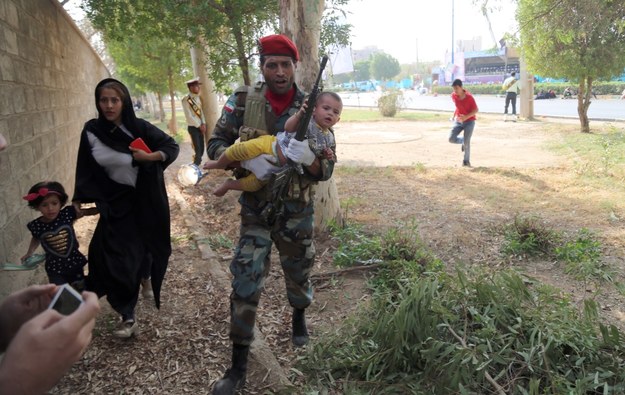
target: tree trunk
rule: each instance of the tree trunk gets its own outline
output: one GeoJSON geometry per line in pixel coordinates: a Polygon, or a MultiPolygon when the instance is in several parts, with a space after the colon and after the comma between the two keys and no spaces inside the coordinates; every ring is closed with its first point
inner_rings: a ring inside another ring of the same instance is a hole
{"type": "Polygon", "coordinates": [[[168,74],[168,84],[170,99],[171,113],[171,117],[169,122],[168,127],[170,134],[175,136],[177,133],[176,105],[175,96],[175,88],[173,78],[173,74],[170,69],[170,71],[168,74]]]}
{"type": "Polygon", "coordinates": [[[215,85],[213,81],[209,79],[207,69],[207,61],[209,48],[204,43],[204,39],[200,37],[200,42],[204,47],[204,51],[201,49],[195,46],[191,48],[191,56],[193,68],[195,75],[199,77],[202,84],[200,90],[200,95],[202,99],[202,109],[205,115],[206,127],[206,133],[204,137],[206,142],[210,136],[219,116],[218,110],[217,97],[215,90],[215,85]]]}
{"type": "Polygon", "coordinates": [[[587,113],[590,105],[590,98],[592,91],[592,77],[581,78],[579,85],[577,97],[578,103],[578,114],[580,121],[580,129],[582,133],[590,133],[589,120],[587,113]]]}
{"type": "Polygon", "coordinates": [[[243,76],[244,81],[244,85],[251,85],[251,79],[249,75],[249,64],[247,54],[245,47],[241,28],[239,25],[238,19],[234,15],[238,14],[232,10],[233,5],[232,2],[226,1],[224,5],[226,15],[233,16],[228,18],[228,23],[235,39],[236,45],[237,60],[243,76]]]}
{"type": "Polygon", "coordinates": [[[165,114],[162,100],[162,96],[160,92],[157,93],[157,98],[159,106],[159,113],[160,111],[159,117],[159,121],[162,122],[160,123],[165,122],[165,114]]]}
{"type": "Polygon", "coordinates": [[[149,92],[146,96],[147,96],[148,104],[148,109],[147,111],[155,118],[159,118],[160,120],[160,114],[158,109],[157,108],[157,100],[154,93],[153,92],[149,92]]]}
{"type": "MultiPolygon", "coordinates": [[[[300,60],[295,78],[297,85],[305,91],[310,91],[315,81],[320,66],[319,48],[321,25],[321,19],[325,6],[325,0],[280,0],[280,26],[281,32],[292,39],[297,47],[300,55],[300,60]]],[[[338,192],[333,178],[324,182],[320,182],[317,188],[317,197],[315,203],[315,227],[323,231],[331,220],[339,224],[343,222],[338,192]]]]}
{"type": "Polygon", "coordinates": [[[323,230],[327,228],[328,224],[333,222],[342,227],[344,224],[344,219],[341,210],[340,201],[336,184],[333,177],[326,181],[319,182],[316,192],[315,208],[315,227],[318,229],[323,230]]]}
{"type": "Polygon", "coordinates": [[[295,78],[296,84],[306,91],[310,91],[315,81],[319,68],[319,46],[321,26],[321,19],[325,5],[325,0],[280,0],[280,27],[282,32],[293,40],[297,47],[300,55],[300,60],[295,78]]]}

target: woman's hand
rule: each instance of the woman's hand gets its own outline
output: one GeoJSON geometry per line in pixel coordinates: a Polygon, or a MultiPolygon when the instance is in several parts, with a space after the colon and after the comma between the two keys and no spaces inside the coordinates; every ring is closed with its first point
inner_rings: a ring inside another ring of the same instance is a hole
{"type": "Polygon", "coordinates": [[[160,152],[156,152],[148,153],[143,150],[131,147],[129,147],[130,150],[134,159],[139,162],[161,161],[162,159],[160,152]]]}

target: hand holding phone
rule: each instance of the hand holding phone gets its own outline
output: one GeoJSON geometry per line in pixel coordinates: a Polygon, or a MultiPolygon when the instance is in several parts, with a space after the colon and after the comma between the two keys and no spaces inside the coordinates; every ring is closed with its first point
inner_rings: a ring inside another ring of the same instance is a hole
{"type": "Polygon", "coordinates": [[[57,291],[48,308],[49,309],[53,309],[64,315],[70,315],[83,303],[83,299],[81,295],[72,287],[66,283],[59,287],[57,291]]]}
{"type": "Polygon", "coordinates": [[[130,143],[130,147],[137,149],[143,150],[147,153],[152,153],[152,152],[143,139],[139,137],[130,143]]]}

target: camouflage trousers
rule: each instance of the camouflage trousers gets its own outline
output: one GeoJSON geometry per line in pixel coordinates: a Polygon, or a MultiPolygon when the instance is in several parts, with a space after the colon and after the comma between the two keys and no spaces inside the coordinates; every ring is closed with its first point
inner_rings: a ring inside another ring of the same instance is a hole
{"type": "Polygon", "coordinates": [[[284,275],[288,300],[292,307],[302,309],[308,307],[312,301],[313,291],[309,276],[315,259],[315,248],[313,242],[313,202],[303,207],[301,202],[285,202],[285,214],[277,219],[274,225],[269,226],[256,211],[241,205],[241,219],[240,238],[230,269],[234,277],[232,282],[230,339],[236,344],[247,345],[252,343],[257,308],[267,275],[270,268],[270,254],[273,241],[280,256],[280,261],[284,275]]]}

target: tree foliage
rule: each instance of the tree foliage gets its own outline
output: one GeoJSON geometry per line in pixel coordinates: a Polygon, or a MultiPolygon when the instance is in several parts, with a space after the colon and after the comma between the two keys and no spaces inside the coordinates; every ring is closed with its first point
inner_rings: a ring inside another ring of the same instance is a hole
{"type": "Polygon", "coordinates": [[[517,18],[520,26],[522,51],[529,69],[538,74],[567,79],[578,83],[578,113],[580,117],[581,129],[584,133],[589,131],[587,112],[590,103],[592,84],[597,79],[608,79],[622,73],[625,63],[625,3],[621,0],[601,0],[589,1],[567,0],[518,0],[517,18]]]}
{"type": "Polygon", "coordinates": [[[382,80],[388,80],[398,75],[401,70],[399,62],[397,59],[385,53],[377,53],[371,56],[370,67],[371,74],[375,79],[382,80]]]}
{"type": "Polygon", "coordinates": [[[139,93],[153,92],[162,93],[169,92],[168,81],[170,73],[176,86],[182,85],[191,72],[191,64],[188,56],[188,46],[183,42],[176,42],[166,39],[144,39],[137,37],[128,37],[124,42],[110,41],[108,47],[112,57],[116,60],[118,75],[126,83],[139,93]]]}
{"type": "Polygon", "coordinates": [[[321,53],[332,45],[345,46],[350,46],[350,34],[352,25],[344,22],[347,18],[347,14],[342,7],[346,5],[350,0],[326,0],[326,8],[322,18],[321,25],[320,43],[321,53]]]}
{"type": "Polygon", "coordinates": [[[359,61],[354,64],[354,71],[353,73],[355,81],[362,81],[369,80],[371,76],[371,62],[368,60],[364,61],[359,61]]]}
{"type": "MultiPolygon", "coordinates": [[[[252,71],[251,61],[257,53],[257,39],[271,32],[278,32],[279,7],[278,2],[261,2],[254,0],[237,0],[221,1],[217,0],[193,1],[147,0],[84,0],[82,6],[88,17],[97,28],[105,33],[105,41],[114,40],[127,43],[131,37],[150,38],[169,38],[174,41],[187,43],[205,49],[209,76],[215,83],[217,89],[222,91],[239,75],[245,84],[250,84],[252,71]]],[[[346,44],[349,40],[350,25],[341,23],[341,8],[349,0],[334,0],[329,3],[322,22],[321,45],[325,47],[331,43],[346,44]]]]}

